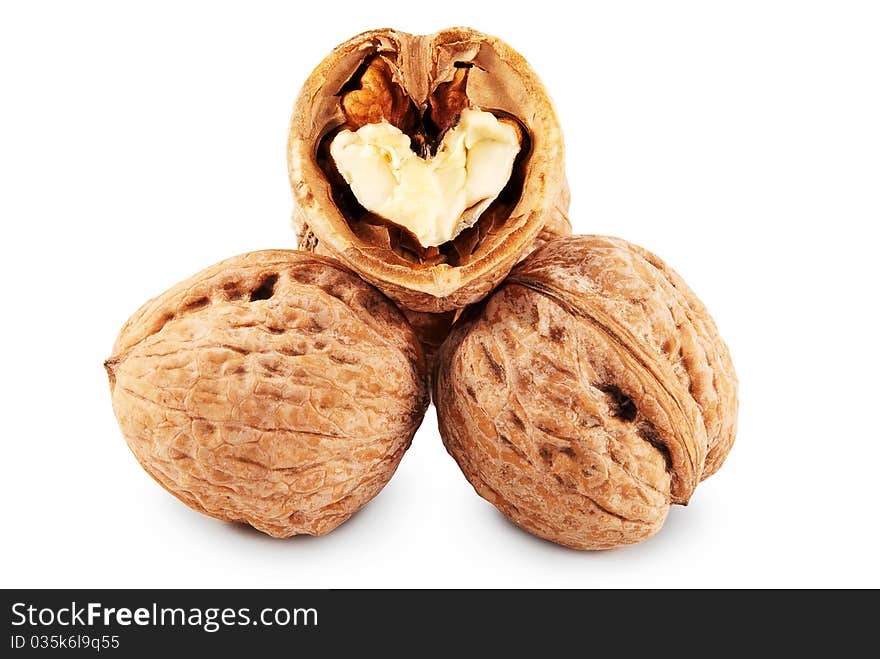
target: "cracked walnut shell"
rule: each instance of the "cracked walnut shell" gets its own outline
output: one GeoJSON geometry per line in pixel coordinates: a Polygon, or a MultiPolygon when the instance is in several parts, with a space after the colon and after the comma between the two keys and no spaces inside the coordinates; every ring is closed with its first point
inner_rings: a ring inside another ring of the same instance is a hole
{"type": "MultiPolygon", "coordinates": [[[[428,370],[431,370],[435,353],[439,347],[448,335],[454,322],[463,310],[459,309],[435,313],[414,311],[401,306],[400,309],[409,322],[420,342],[424,351],[428,370]]],[[[550,215],[547,222],[533,243],[529,248],[524,257],[548,242],[557,238],[571,235],[571,226],[567,217],[560,213],[550,215]]],[[[329,256],[328,252],[312,237],[301,242],[313,253],[329,256]]],[[[564,207],[568,207],[568,189],[565,189],[564,207]]]]}
{"type": "Polygon", "coordinates": [[[467,312],[438,353],[433,393],[443,442],[477,492],[519,526],[543,538],[578,549],[601,549],[644,540],[661,528],[671,503],[686,504],[698,483],[719,469],[735,440],[737,382],[729,353],[705,307],[673,270],[651,253],[617,238],[582,236],[554,240],[529,256],[483,304],[467,312]]]}
{"type": "Polygon", "coordinates": [[[127,443],[145,470],[164,488],[192,508],[219,519],[246,523],[276,538],[302,534],[321,535],[331,531],[376,495],[392,476],[419,425],[428,404],[424,358],[418,340],[401,314],[385,297],[332,259],[293,251],[275,250],[245,254],[212,266],[144,305],[122,328],[107,365],[114,410],[127,443]]]}
{"type": "Polygon", "coordinates": [[[320,250],[342,261],[410,312],[445,313],[479,301],[504,279],[512,267],[549,234],[570,234],[562,134],[553,106],[540,80],[522,56],[501,40],[468,28],[452,28],[429,35],[413,35],[390,29],[367,31],[338,46],[307,79],[293,109],[288,142],[289,175],[296,203],[293,217],[301,250],[320,250]],[[470,144],[471,138],[479,143],[465,156],[452,145],[470,144]],[[461,131],[472,125],[475,132],[463,140],[461,131]],[[457,223],[447,224],[463,208],[457,223]],[[508,149],[515,134],[515,151],[508,149]],[[336,160],[348,149],[345,161],[336,160]]]}

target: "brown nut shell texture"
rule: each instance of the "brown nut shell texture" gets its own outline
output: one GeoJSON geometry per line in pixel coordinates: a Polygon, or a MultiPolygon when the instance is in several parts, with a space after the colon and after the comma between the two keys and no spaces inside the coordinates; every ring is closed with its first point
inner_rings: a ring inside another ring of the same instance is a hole
{"type": "Polygon", "coordinates": [[[341,524],[382,489],[394,472],[421,421],[428,402],[423,354],[414,333],[396,308],[383,295],[331,259],[293,251],[275,250],[245,254],[212,266],[144,305],[123,327],[107,364],[114,410],[127,443],[145,470],[164,488],[192,508],[219,519],[246,523],[272,536],[323,535],[341,524]]]}
{"type": "Polygon", "coordinates": [[[527,258],[485,303],[466,313],[438,354],[434,391],[442,440],[476,490],[520,527],[544,538],[578,549],[598,549],[642,541],[661,528],[671,503],[686,504],[699,482],[720,468],[735,438],[737,406],[737,381],[729,353],[705,307],[673,270],[651,253],[617,238],[582,236],[553,240],[527,258]]]}
{"type": "Polygon", "coordinates": [[[484,298],[535,245],[552,235],[569,235],[568,188],[564,173],[564,150],[561,130],[551,102],[540,80],[522,56],[501,40],[468,28],[452,28],[429,35],[413,35],[390,29],[367,31],[338,46],[322,61],[306,81],[293,109],[288,142],[289,173],[296,204],[293,217],[301,249],[320,251],[338,258],[409,311],[441,313],[467,306],[484,298]],[[479,218],[441,245],[423,247],[406,228],[363,207],[331,158],[330,147],[338,133],[385,121],[409,136],[412,150],[424,158],[432,158],[447,133],[455,128],[464,109],[491,113],[499,121],[515,127],[521,146],[506,184],[492,204],[478,214],[479,218]]]}
{"type": "MultiPolygon", "coordinates": [[[[401,311],[410,323],[424,350],[428,371],[432,370],[434,355],[448,335],[454,322],[464,310],[456,309],[437,313],[414,311],[400,305],[401,311]]],[[[571,235],[571,226],[567,216],[560,213],[551,216],[523,258],[546,243],[559,237],[571,235]]],[[[330,256],[328,252],[317,240],[313,234],[309,233],[299,241],[301,248],[306,247],[309,252],[330,256]]],[[[564,206],[568,207],[568,188],[565,189],[564,206]]]]}

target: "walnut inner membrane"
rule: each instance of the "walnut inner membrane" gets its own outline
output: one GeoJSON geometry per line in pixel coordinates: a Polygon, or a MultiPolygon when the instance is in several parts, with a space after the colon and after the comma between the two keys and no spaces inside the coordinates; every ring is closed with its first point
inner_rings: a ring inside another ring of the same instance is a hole
{"type": "Polygon", "coordinates": [[[388,251],[388,261],[429,267],[440,264],[462,266],[476,258],[502,228],[521,196],[531,144],[523,123],[506,111],[474,106],[467,96],[468,79],[475,63],[456,61],[452,79],[436,85],[422,108],[418,108],[396,77],[396,65],[383,53],[370,54],[337,93],[344,122],[328,130],[318,143],[316,161],[331,185],[333,200],[355,236],[367,249],[388,251]]]}

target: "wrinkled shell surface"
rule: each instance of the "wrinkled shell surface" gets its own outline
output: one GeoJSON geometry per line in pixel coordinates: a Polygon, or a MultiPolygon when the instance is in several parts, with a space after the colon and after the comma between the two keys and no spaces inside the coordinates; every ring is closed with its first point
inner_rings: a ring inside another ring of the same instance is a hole
{"type": "Polygon", "coordinates": [[[277,538],[301,534],[321,535],[334,529],[377,494],[391,477],[427,409],[424,360],[414,333],[394,306],[377,291],[332,260],[299,252],[278,250],[251,253],[224,261],[198,274],[144,305],[124,326],[106,365],[110,379],[113,407],[127,443],[146,471],[172,494],[194,509],[223,520],[244,522],[277,538]]]}
{"type": "Polygon", "coordinates": [[[443,442],[477,492],[522,528],[552,541],[580,549],[599,549],[641,541],[661,528],[671,503],[687,503],[699,481],[719,469],[736,436],[737,382],[729,354],[705,308],[679,276],[653,254],[619,239],[584,235],[552,241],[526,259],[484,304],[466,313],[438,354],[434,395],[443,442]]]}
{"type": "MultiPolygon", "coordinates": [[[[439,347],[447,337],[454,321],[463,310],[455,309],[444,312],[427,312],[413,311],[402,305],[398,306],[411,325],[423,348],[429,373],[432,369],[434,357],[439,347]]],[[[561,192],[559,203],[554,211],[548,214],[546,223],[522,258],[549,242],[557,238],[571,235],[571,225],[567,215],[560,209],[568,207],[570,198],[567,183],[561,192]]],[[[299,249],[317,254],[332,256],[310,229],[300,227],[298,241],[299,249]]]]}
{"type": "Polygon", "coordinates": [[[462,308],[485,297],[536,243],[551,234],[565,232],[568,194],[564,171],[564,151],[561,131],[553,106],[540,80],[522,56],[500,39],[466,28],[454,28],[428,35],[413,35],[391,29],[367,31],[342,44],[320,63],[304,85],[293,110],[288,141],[289,175],[296,203],[293,219],[300,240],[299,247],[307,250],[320,243],[326,253],[339,259],[410,311],[437,313],[462,308]],[[413,263],[395,253],[381,227],[366,225],[360,230],[370,232],[370,240],[354,230],[334,200],[334,187],[319,165],[317,154],[321,140],[346,121],[339,95],[368,57],[379,54],[392,63],[394,84],[399,85],[419,110],[424,110],[437,87],[453,80],[456,62],[473,63],[467,89],[469,100],[474,106],[515,117],[523,126],[530,142],[526,160],[522,166],[522,190],[512,208],[490,226],[484,224],[467,245],[467,261],[458,265],[413,263]],[[550,232],[539,236],[546,225],[550,232]]]}

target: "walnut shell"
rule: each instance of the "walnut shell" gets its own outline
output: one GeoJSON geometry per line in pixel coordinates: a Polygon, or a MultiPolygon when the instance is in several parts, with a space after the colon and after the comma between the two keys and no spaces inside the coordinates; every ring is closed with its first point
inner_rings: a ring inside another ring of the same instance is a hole
{"type": "MultiPolygon", "coordinates": [[[[461,313],[461,309],[433,313],[411,310],[404,306],[398,305],[415,332],[422,346],[429,372],[432,370],[434,357],[439,347],[448,336],[454,322],[461,313]]],[[[567,184],[562,191],[563,197],[559,206],[547,215],[547,222],[541,230],[522,258],[550,241],[560,237],[571,235],[571,225],[567,216],[561,209],[569,205],[569,194],[567,184]]],[[[313,233],[302,226],[298,240],[300,249],[322,255],[331,256],[313,233]]]]}
{"type": "Polygon", "coordinates": [[[244,522],[276,538],[300,534],[323,535],[338,526],[379,492],[393,474],[420,423],[428,402],[423,354],[414,333],[396,308],[384,296],[333,260],[295,251],[274,250],[245,254],[210,267],[144,305],[122,328],[107,365],[114,410],[126,441],[145,470],[169,492],[194,509],[222,520],[244,522]]]}
{"type": "Polygon", "coordinates": [[[729,353],[706,309],[677,274],[654,255],[621,239],[582,235],[552,241],[526,259],[488,300],[464,315],[438,353],[433,393],[443,442],[477,492],[522,528],[546,539],[578,549],[598,549],[642,541],[661,528],[671,503],[686,504],[699,481],[718,470],[734,442],[737,408],[737,382],[729,353]]]}
{"type": "Polygon", "coordinates": [[[294,217],[300,248],[308,250],[320,244],[325,252],[338,258],[409,311],[439,313],[461,308],[482,299],[506,276],[515,263],[530,250],[547,224],[554,233],[565,232],[568,190],[564,174],[564,151],[561,131],[553,106],[540,80],[520,54],[499,39],[468,28],[452,28],[422,37],[388,29],[367,31],[342,44],[320,63],[302,87],[291,118],[288,145],[289,174],[296,202],[294,217]],[[326,155],[328,141],[343,125],[385,119],[406,131],[429,115],[441,133],[467,103],[517,122],[525,138],[508,186],[474,226],[438,248],[422,249],[398,229],[360,207],[326,155]],[[462,66],[470,67],[464,92],[460,88],[462,66]],[[366,63],[381,58],[382,66],[371,70],[366,63]],[[369,85],[362,83],[365,67],[370,73],[369,85]]]}

